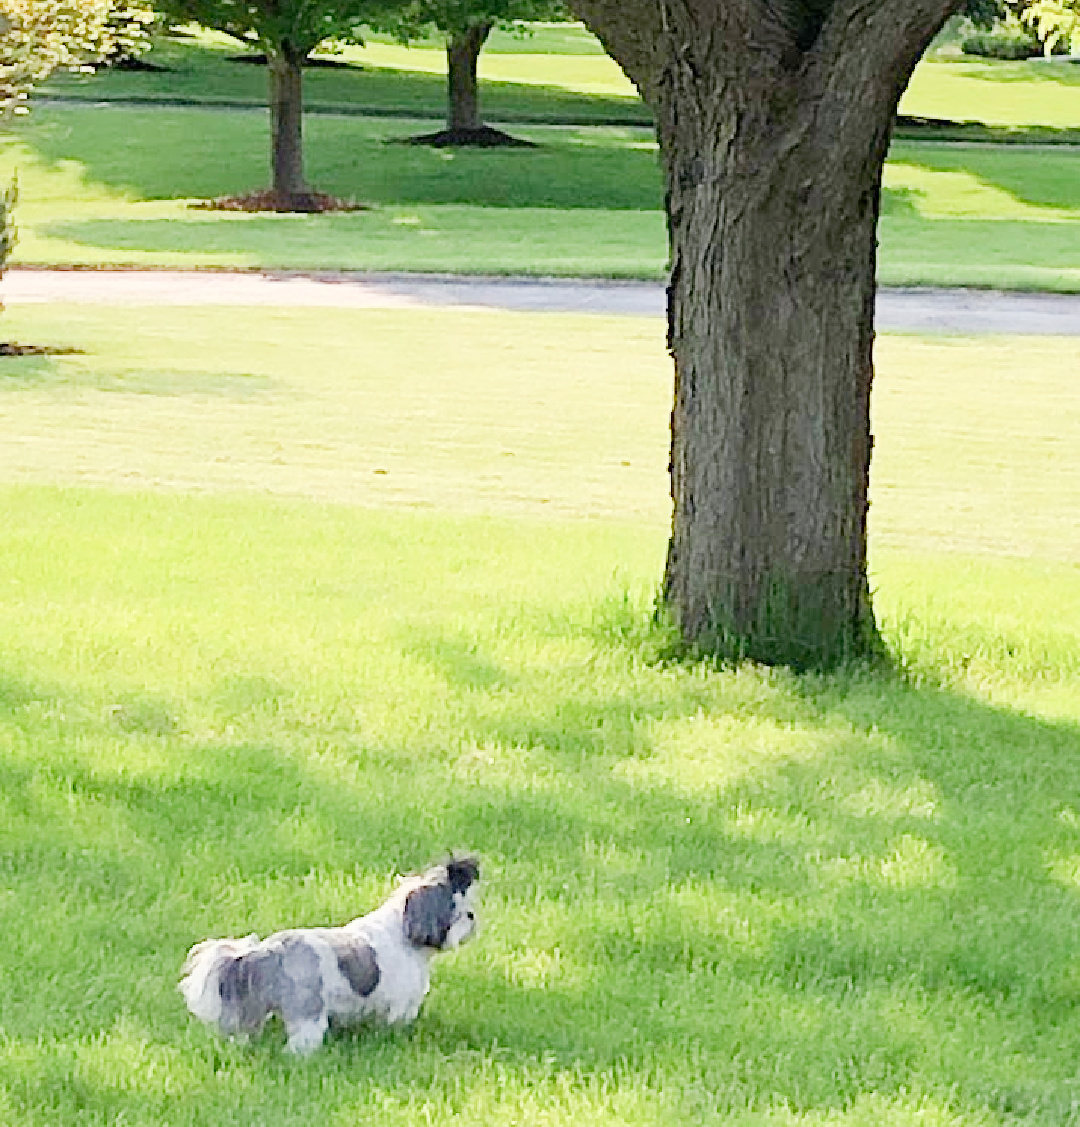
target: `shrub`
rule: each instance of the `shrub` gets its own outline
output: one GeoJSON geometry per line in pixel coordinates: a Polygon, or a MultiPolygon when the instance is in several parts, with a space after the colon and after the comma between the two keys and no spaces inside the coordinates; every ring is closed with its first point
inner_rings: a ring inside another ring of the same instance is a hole
{"type": "Polygon", "coordinates": [[[1025,59],[1043,55],[1044,48],[1036,34],[1013,17],[997,23],[990,28],[974,30],[961,40],[961,49],[966,55],[1012,60],[1025,59]]]}

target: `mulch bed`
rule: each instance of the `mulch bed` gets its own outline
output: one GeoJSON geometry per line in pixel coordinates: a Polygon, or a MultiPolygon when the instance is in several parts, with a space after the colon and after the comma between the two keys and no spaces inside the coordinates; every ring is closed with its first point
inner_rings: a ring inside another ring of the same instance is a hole
{"type": "Polygon", "coordinates": [[[65,355],[83,355],[82,350],[70,347],[57,346],[21,345],[16,342],[0,342],[0,356],[42,356],[65,355]]]}
{"type": "Polygon", "coordinates": [[[514,137],[502,131],[485,125],[477,129],[459,130],[446,130],[405,138],[402,143],[413,145],[422,145],[439,148],[459,147],[499,148],[497,147],[533,148],[538,147],[532,142],[514,137]]]}
{"type": "Polygon", "coordinates": [[[284,196],[272,190],[263,190],[236,196],[223,197],[189,205],[193,208],[201,210],[246,212],[307,213],[349,212],[369,210],[368,205],[318,192],[284,196]]]}
{"type": "MultiPolygon", "coordinates": [[[[302,64],[305,69],[328,69],[363,70],[362,66],[344,61],[319,57],[308,57],[302,64]]],[[[227,61],[235,63],[266,66],[269,61],[264,53],[227,56],[227,61]]]]}
{"type": "Polygon", "coordinates": [[[118,60],[101,64],[96,70],[111,70],[151,73],[161,73],[172,72],[172,68],[136,57],[126,57],[118,60]]]}

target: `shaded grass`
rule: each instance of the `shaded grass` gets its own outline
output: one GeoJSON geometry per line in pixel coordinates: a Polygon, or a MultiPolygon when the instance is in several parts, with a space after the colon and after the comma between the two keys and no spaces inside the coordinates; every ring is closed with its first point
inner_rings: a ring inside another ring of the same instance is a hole
{"type": "MultiPolygon", "coordinates": [[[[5,818],[0,1083],[5,1112],[21,1123],[130,1123],[499,1122],[1005,1125],[1069,1123],[1078,1035],[1072,936],[1080,915],[1075,874],[1080,783],[1075,668],[1047,672],[1064,716],[1039,715],[1040,678],[1001,647],[974,680],[955,661],[950,628],[993,628],[994,593],[1009,576],[945,561],[922,588],[916,560],[893,558],[877,571],[884,606],[933,593],[938,611],[919,614],[924,665],[946,683],[928,687],[848,676],[823,680],[643,664],[624,630],[642,630],[648,604],[619,594],[648,587],[663,551],[661,530],[361,511],[254,499],[204,499],[7,488],[0,620],[6,641],[0,723],[5,818]],[[342,1037],[307,1065],[285,1060],[275,1034],[248,1050],[218,1045],[186,1019],[172,986],[185,946],[204,934],[344,919],[385,893],[393,867],[420,863],[450,844],[470,844],[485,856],[484,932],[472,946],[438,964],[427,1010],[411,1034],[342,1037]]],[[[1021,630],[1066,648],[1075,642],[1050,600],[1033,599],[1021,630]]],[[[1042,569],[1043,583],[1077,599],[1075,568],[1042,569]]]]}
{"type": "MultiPolygon", "coordinates": [[[[645,130],[617,128],[529,128],[520,132],[541,146],[526,152],[439,152],[385,143],[419,129],[420,123],[325,117],[313,119],[308,130],[311,179],[322,191],[378,205],[365,213],[327,216],[248,216],[192,211],[184,200],[240,194],[264,184],[268,140],[263,116],[191,110],[65,110],[39,111],[0,148],[0,176],[18,167],[22,193],[16,261],[43,264],[107,264],[404,270],[659,277],[665,266],[666,240],[656,148],[645,130]]],[[[886,171],[880,278],[886,284],[949,284],[1074,291],[1080,286],[1080,150],[897,143],[886,171]]]]}
{"type": "Polygon", "coordinates": [[[1080,543],[1076,542],[1077,398],[1069,341],[879,341],[873,541],[876,606],[903,676],[798,678],[782,672],[662,664],[650,607],[664,553],[664,428],[670,392],[660,321],[447,313],[47,308],[9,308],[8,332],[81,345],[86,356],[0,359],[0,927],[0,1114],[19,1125],[425,1124],[735,1124],[774,1127],[1054,1127],[1075,1122],[1078,982],[1073,937],[1080,922],[1080,543]],[[435,964],[433,994],[412,1031],[339,1036],[309,1063],[289,1061],[275,1029],[250,1048],[219,1044],[185,1015],[173,986],[186,946],[207,935],[342,921],[378,902],[398,870],[464,845],[484,856],[483,932],[471,946],[435,964]],[[993,553],[1053,552],[1058,562],[993,553]]]}

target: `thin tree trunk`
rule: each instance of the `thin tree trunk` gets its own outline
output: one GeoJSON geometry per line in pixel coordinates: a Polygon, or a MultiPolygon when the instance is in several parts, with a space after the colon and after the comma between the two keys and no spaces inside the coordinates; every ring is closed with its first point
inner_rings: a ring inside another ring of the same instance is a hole
{"type": "Polygon", "coordinates": [[[303,201],[309,193],[304,174],[302,125],[303,103],[303,56],[294,51],[288,44],[283,44],[279,50],[270,54],[268,60],[272,146],[272,187],[282,207],[286,209],[303,201]]]}
{"type": "Polygon", "coordinates": [[[466,32],[451,35],[447,42],[448,78],[447,127],[452,134],[477,132],[483,125],[480,113],[477,71],[480,52],[492,28],[490,23],[471,25],[466,32]]]}
{"type": "Polygon", "coordinates": [[[666,177],[670,243],[669,344],[675,364],[671,465],[674,516],[663,589],[666,608],[689,646],[709,652],[799,667],[826,667],[878,648],[866,566],[876,235],[882,171],[895,110],[916,61],[958,0],[730,0],[573,0],[574,6],[629,74],[655,112],[666,177]]]}

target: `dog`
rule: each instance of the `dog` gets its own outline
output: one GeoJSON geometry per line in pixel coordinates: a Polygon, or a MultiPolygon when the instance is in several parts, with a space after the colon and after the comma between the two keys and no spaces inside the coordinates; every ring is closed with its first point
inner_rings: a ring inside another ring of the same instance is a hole
{"type": "Polygon", "coordinates": [[[321,1046],[332,1019],[346,1025],[370,1018],[391,1025],[407,1024],[416,1018],[430,986],[429,961],[435,953],[455,949],[474,935],[477,925],[473,899],[480,866],[474,857],[453,858],[404,880],[378,909],[341,927],[282,930],[260,941],[255,934],[241,939],[210,939],[194,945],[188,954],[178,987],[192,1014],[227,1037],[246,1038],[257,1033],[272,1014],[284,1022],[288,1051],[305,1056],[321,1046]]]}

